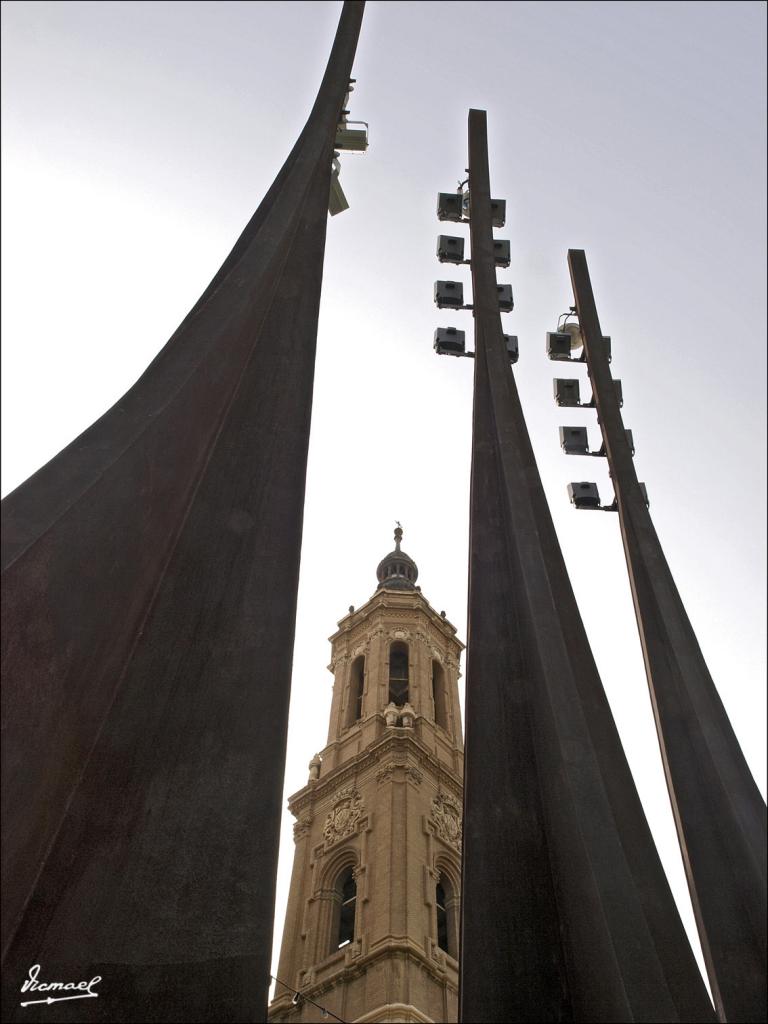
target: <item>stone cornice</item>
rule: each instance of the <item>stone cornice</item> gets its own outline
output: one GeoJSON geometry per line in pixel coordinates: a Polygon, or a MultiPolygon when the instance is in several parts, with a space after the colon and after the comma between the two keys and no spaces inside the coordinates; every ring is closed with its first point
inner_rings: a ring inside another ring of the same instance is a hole
{"type": "Polygon", "coordinates": [[[465,646],[457,637],[457,629],[450,621],[439,614],[419,591],[401,591],[384,588],[377,591],[363,606],[343,617],[338,623],[339,629],[328,639],[332,644],[341,636],[365,621],[379,609],[418,610],[425,614],[433,625],[449,640],[456,644],[461,652],[465,646]]]}
{"type": "Polygon", "coordinates": [[[302,813],[327,796],[332,796],[338,789],[351,783],[394,752],[413,752],[419,764],[430,770],[435,778],[449,789],[461,800],[463,792],[463,782],[459,776],[436,759],[428,747],[414,735],[413,729],[396,728],[387,730],[386,734],[355,757],[326,776],[314,781],[288,798],[288,808],[297,819],[302,813]]]}
{"type": "MultiPolygon", "coordinates": [[[[410,957],[431,974],[433,978],[453,991],[458,992],[458,964],[453,958],[445,955],[444,966],[429,957],[421,947],[406,938],[384,940],[371,950],[351,963],[344,962],[333,973],[319,981],[300,988],[302,994],[315,999],[332,989],[338,984],[365,973],[367,969],[380,960],[389,957],[394,953],[410,957]]],[[[323,970],[322,961],[313,968],[313,973],[323,970]]]]}

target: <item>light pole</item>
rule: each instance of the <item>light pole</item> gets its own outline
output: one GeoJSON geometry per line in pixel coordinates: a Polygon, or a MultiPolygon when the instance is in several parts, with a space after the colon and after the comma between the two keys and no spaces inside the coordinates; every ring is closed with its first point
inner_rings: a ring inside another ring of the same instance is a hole
{"type": "Polygon", "coordinates": [[[623,425],[619,399],[609,366],[609,352],[600,326],[584,250],[569,250],[568,260],[582,343],[615,495],[634,604],[664,768],[698,930],[719,1020],[733,1023],[766,1020],[766,810],[707,667],[650,518],[645,488],[636,477],[631,440],[623,425]]]}
{"type": "Polygon", "coordinates": [[[469,216],[475,345],[475,386],[472,451],[465,776],[460,975],[460,1019],[467,1021],[707,1021],[715,1019],[651,836],[586,637],[554,529],[525,424],[500,319],[485,111],[469,111],[469,216]]]}

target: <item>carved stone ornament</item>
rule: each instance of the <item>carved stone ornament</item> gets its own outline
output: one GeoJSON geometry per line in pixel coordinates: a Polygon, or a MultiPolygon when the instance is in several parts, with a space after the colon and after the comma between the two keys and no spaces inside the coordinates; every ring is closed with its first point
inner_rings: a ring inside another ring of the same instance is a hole
{"type": "Polygon", "coordinates": [[[416,715],[414,708],[407,701],[401,711],[401,718],[402,726],[406,728],[412,728],[414,724],[416,715]]]}
{"type": "Polygon", "coordinates": [[[377,770],[376,775],[376,780],[379,784],[383,784],[391,779],[394,772],[395,766],[393,763],[388,763],[377,770]]]}
{"type": "Polygon", "coordinates": [[[385,723],[387,727],[396,727],[399,716],[399,709],[394,703],[390,702],[384,709],[383,714],[384,712],[385,723]]]}
{"type": "Polygon", "coordinates": [[[462,838],[462,809],[458,802],[445,793],[440,793],[432,800],[432,819],[434,823],[436,835],[448,844],[460,851],[462,838]]]}
{"type": "Polygon", "coordinates": [[[294,840],[297,841],[310,832],[312,819],[311,817],[304,817],[294,822],[293,829],[294,840]]]}
{"type": "Polygon", "coordinates": [[[355,831],[357,823],[363,812],[362,798],[356,789],[350,787],[339,792],[333,808],[327,817],[323,829],[326,846],[330,846],[351,834],[355,831]]]}
{"type": "Polygon", "coordinates": [[[337,670],[342,669],[350,659],[348,654],[344,653],[336,653],[332,655],[329,667],[330,671],[335,674],[337,670]]]}

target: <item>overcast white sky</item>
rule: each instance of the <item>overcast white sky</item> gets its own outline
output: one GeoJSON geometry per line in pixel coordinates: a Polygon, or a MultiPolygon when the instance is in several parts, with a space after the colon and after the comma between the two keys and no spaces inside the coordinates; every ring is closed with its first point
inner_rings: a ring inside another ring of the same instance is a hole
{"type": "MultiPolygon", "coordinates": [[[[453,324],[471,332],[470,314],[438,312],[431,301],[435,278],[469,280],[468,269],[448,270],[434,258],[436,192],[454,189],[466,166],[466,120],[469,106],[488,109],[493,193],[507,202],[513,265],[498,280],[513,283],[516,305],[504,328],[521,339],[517,378],[534,448],[586,627],[654,833],[690,931],[691,917],[660,764],[616,517],[574,512],[565,495],[569,480],[596,479],[606,503],[612,496],[605,465],[560,454],[557,425],[588,425],[594,448],[599,434],[593,413],[555,409],[551,379],[564,373],[544,355],[544,335],[572,302],[565,254],[569,247],[586,249],[603,330],[612,336],[614,376],[623,380],[625,423],[632,431],[657,530],[709,665],[759,785],[765,793],[765,4],[755,2],[433,3],[370,1],[363,23],[350,116],[370,121],[371,152],[342,160],[342,181],[352,208],[329,222],[305,521],[286,794],[305,785],[309,758],[325,744],[331,690],[328,637],[350,603],[359,606],[374,592],[376,563],[390,549],[395,518],[405,526],[404,549],[418,562],[424,595],[465,633],[472,363],[433,355],[434,327],[453,324]]],[[[340,7],[338,2],[11,2],[3,2],[3,494],[14,488],[104,412],[138,377],[209,282],[275,175],[306,119],[326,62],[340,7]]],[[[275,942],[279,940],[292,856],[291,822],[284,821],[275,942]]]]}

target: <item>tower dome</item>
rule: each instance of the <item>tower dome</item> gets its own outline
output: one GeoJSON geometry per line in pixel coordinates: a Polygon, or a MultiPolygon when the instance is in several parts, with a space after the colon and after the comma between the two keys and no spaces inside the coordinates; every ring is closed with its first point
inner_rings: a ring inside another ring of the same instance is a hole
{"type": "Polygon", "coordinates": [[[378,590],[384,587],[392,589],[414,590],[418,572],[416,564],[400,547],[403,531],[399,523],[394,531],[395,543],[395,549],[388,554],[382,559],[377,568],[378,590]]]}

